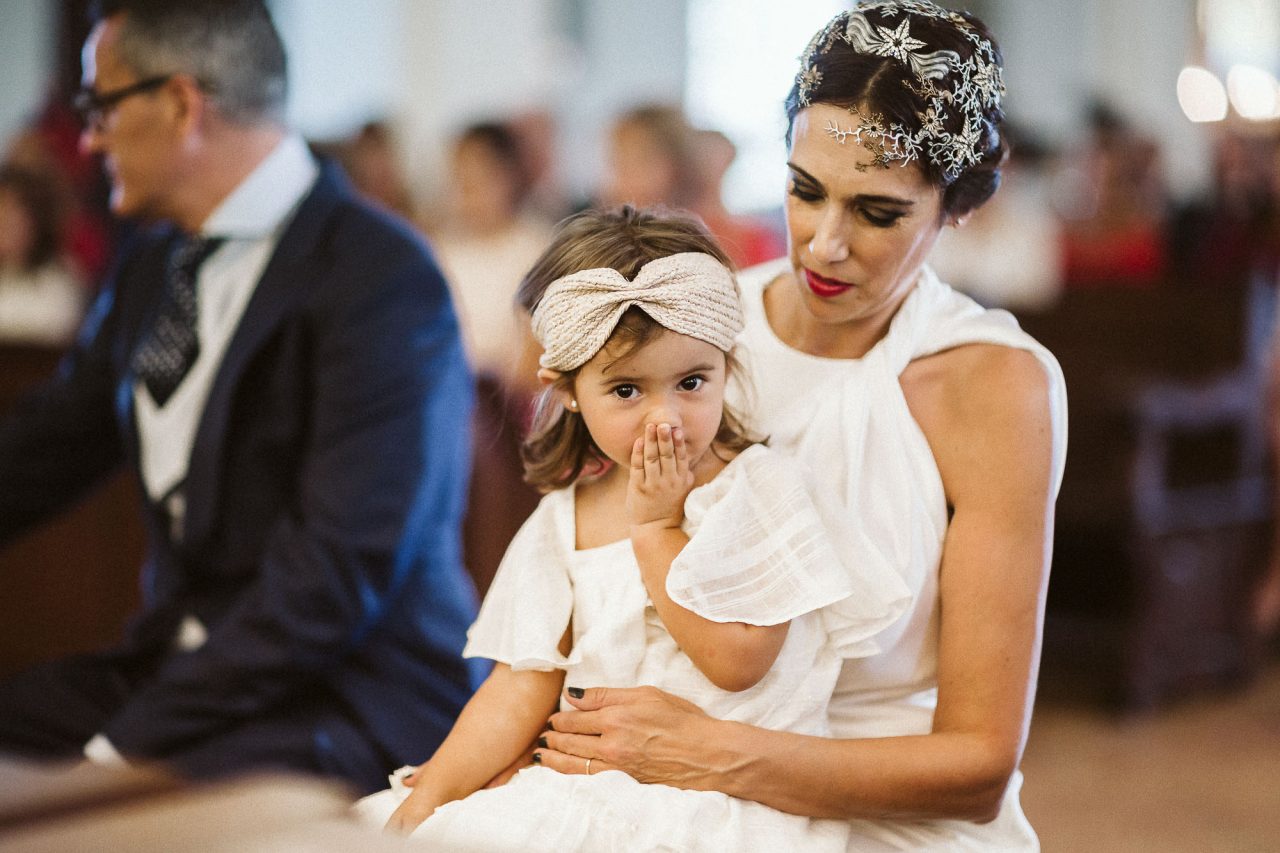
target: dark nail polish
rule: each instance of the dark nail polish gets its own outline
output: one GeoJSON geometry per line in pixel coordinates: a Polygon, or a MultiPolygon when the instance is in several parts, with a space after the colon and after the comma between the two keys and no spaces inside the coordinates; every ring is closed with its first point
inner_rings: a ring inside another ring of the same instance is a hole
{"type": "Polygon", "coordinates": [[[544,731],[554,731],[554,726],[551,720],[548,718],[544,727],[544,731]]]}
{"type": "Polygon", "coordinates": [[[546,737],[539,737],[537,740],[537,746],[544,748],[548,748],[549,744],[546,737]]]}
{"type": "Polygon", "coordinates": [[[532,762],[535,764],[540,765],[542,761],[541,757],[541,753],[534,752],[532,756],[532,762]]]}
{"type": "Polygon", "coordinates": [[[583,698],[585,692],[583,688],[573,687],[568,687],[566,691],[570,697],[578,699],[583,698]]]}

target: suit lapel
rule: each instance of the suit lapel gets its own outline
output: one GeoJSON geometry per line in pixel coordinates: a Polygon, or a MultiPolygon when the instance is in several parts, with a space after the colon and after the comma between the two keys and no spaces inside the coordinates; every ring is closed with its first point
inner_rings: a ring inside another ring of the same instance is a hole
{"type": "Polygon", "coordinates": [[[245,310],[244,315],[231,340],[210,391],[194,441],[185,489],[186,497],[185,542],[197,542],[210,530],[218,497],[225,436],[235,393],[247,365],[291,312],[311,291],[312,284],[324,276],[322,238],[331,215],[348,193],[334,166],[322,163],[320,176],[283,234],[245,310]]]}

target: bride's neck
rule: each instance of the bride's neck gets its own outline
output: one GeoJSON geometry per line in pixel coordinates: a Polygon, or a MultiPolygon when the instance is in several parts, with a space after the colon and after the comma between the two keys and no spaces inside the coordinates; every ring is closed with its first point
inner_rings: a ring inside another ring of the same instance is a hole
{"type": "Polygon", "coordinates": [[[799,290],[792,273],[786,272],[764,290],[764,305],[767,321],[777,337],[793,349],[819,357],[845,359],[862,358],[887,332],[893,313],[830,323],[821,322],[801,304],[799,290]]]}

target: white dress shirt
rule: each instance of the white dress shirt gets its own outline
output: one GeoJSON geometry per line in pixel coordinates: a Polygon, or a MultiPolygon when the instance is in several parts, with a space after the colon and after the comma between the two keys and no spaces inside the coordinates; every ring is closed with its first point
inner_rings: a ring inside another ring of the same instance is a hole
{"type": "Polygon", "coordinates": [[[318,176],[318,167],[302,139],[293,135],[286,137],[214,211],[200,228],[201,236],[226,240],[199,268],[197,282],[199,354],[182,381],[163,407],[157,405],[142,381],[134,382],[134,397],[139,435],[142,476],[149,497],[164,504],[172,520],[174,538],[181,538],[185,509],[182,487],[186,477],[195,435],[211,388],[230,341],[285,227],[318,176]]]}

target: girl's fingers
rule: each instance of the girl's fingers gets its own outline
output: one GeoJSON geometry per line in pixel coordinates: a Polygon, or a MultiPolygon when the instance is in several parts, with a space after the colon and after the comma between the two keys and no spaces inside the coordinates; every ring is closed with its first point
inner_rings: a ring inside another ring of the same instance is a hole
{"type": "Polygon", "coordinates": [[[655,483],[661,472],[656,424],[647,424],[645,428],[644,447],[644,466],[646,478],[650,483],[655,483]]]}
{"type": "Polygon", "coordinates": [[[688,473],[688,460],[687,447],[685,443],[683,430],[677,427],[672,429],[671,434],[674,455],[675,469],[678,476],[682,478],[688,473]]]}
{"type": "Polygon", "coordinates": [[[676,462],[672,427],[668,424],[664,423],[657,426],[656,432],[660,467],[664,473],[674,473],[676,462]]]}

